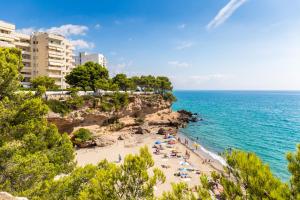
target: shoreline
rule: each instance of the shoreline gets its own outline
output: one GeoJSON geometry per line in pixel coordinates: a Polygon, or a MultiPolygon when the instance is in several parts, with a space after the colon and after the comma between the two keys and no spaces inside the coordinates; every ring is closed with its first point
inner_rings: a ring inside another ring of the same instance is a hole
{"type": "MultiPolygon", "coordinates": [[[[227,166],[226,160],[221,156],[217,154],[212,151],[208,150],[199,142],[194,140],[187,136],[182,132],[179,130],[177,134],[178,137],[182,138],[187,139],[190,145],[186,146],[188,145],[182,144],[184,145],[194,153],[199,156],[203,158],[204,159],[209,159],[214,161],[218,163],[218,165],[227,166]],[[194,144],[198,145],[198,148],[196,149],[191,146],[196,145],[194,144]]],[[[218,168],[217,167],[212,164],[212,167],[218,168]]],[[[210,162],[213,163],[215,162],[210,162]]]]}
{"type": "MultiPolygon", "coordinates": [[[[166,177],[166,182],[155,187],[155,196],[161,196],[164,191],[171,191],[171,183],[186,182],[191,187],[200,184],[199,177],[201,173],[210,176],[212,171],[216,171],[220,173],[223,171],[223,166],[217,159],[209,158],[208,156],[197,151],[196,152],[190,147],[178,141],[178,138],[188,138],[190,145],[192,140],[186,136],[183,136],[178,129],[175,134],[176,144],[169,148],[170,145],[166,144],[167,139],[163,139],[163,135],[156,134],[154,130],[152,133],[142,135],[132,134],[130,137],[123,140],[119,140],[113,144],[105,147],[82,148],[76,150],[76,158],[78,166],[83,166],[87,164],[97,164],[100,160],[106,159],[111,162],[118,164],[118,157],[120,154],[123,162],[126,155],[131,154],[138,154],[140,147],[147,146],[151,154],[154,161],[154,166],[162,170],[166,177]],[[160,141],[163,148],[161,154],[157,155],[153,147],[157,141],[160,141]],[[174,174],[179,172],[183,168],[193,171],[187,171],[188,178],[177,177],[174,174]],[[191,156],[186,160],[189,164],[186,166],[179,164],[185,161],[183,154],[188,151],[191,156]],[[175,149],[183,157],[165,157],[165,155],[170,155],[175,149]],[[212,162],[206,162],[204,161],[210,159],[212,162]]],[[[149,175],[152,175],[152,167],[149,171],[149,175]]]]}

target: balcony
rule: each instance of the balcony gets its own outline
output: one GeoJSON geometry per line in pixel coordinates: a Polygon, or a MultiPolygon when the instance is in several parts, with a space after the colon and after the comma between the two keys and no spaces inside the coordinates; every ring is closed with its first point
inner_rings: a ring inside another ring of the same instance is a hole
{"type": "Polygon", "coordinates": [[[0,46],[3,47],[15,47],[15,45],[11,43],[2,41],[0,41],[0,46]]]}
{"type": "Polygon", "coordinates": [[[18,46],[21,47],[30,47],[30,43],[24,42],[23,42],[17,41],[19,42],[15,42],[15,44],[18,48],[18,46]]]}
{"type": "Polygon", "coordinates": [[[14,42],[14,36],[11,34],[0,33],[0,39],[3,40],[10,42],[14,42]]]}
{"type": "Polygon", "coordinates": [[[31,59],[26,58],[22,58],[22,62],[31,62],[31,59]]]}
{"type": "Polygon", "coordinates": [[[26,51],[22,50],[22,54],[25,55],[31,55],[31,52],[30,51],[26,51]]]}
{"type": "Polygon", "coordinates": [[[52,48],[53,49],[57,49],[62,50],[65,48],[63,46],[59,44],[51,43],[49,41],[48,45],[50,49],[52,48]]]}
{"type": "Polygon", "coordinates": [[[64,53],[60,52],[53,51],[49,50],[49,56],[51,57],[55,57],[60,58],[64,56],[64,53]]]}
{"type": "Polygon", "coordinates": [[[62,71],[62,67],[48,66],[48,70],[57,71],[62,71]]]}
{"type": "MultiPolygon", "coordinates": [[[[57,63],[55,65],[59,64],[60,65],[64,65],[65,61],[64,60],[60,60],[49,58],[48,61],[52,63],[57,63]]],[[[51,65],[51,64],[50,63],[50,65],[51,65]]]]}
{"type": "Polygon", "coordinates": [[[64,77],[60,74],[53,74],[49,73],[48,76],[52,78],[62,78],[64,77]]]}

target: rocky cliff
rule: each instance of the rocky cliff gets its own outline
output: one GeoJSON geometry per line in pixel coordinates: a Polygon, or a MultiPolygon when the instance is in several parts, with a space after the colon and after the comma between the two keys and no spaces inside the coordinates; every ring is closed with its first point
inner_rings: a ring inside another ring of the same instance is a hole
{"type": "Polygon", "coordinates": [[[97,109],[93,109],[87,105],[81,109],[73,111],[65,116],[60,116],[62,115],[56,113],[50,112],[47,117],[49,122],[56,124],[60,132],[64,132],[71,133],[75,127],[82,126],[96,125],[100,126],[104,126],[114,122],[117,118],[118,119],[126,117],[131,117],[141,119],[150,114],[155,113],[161,110],[168,109],[171,107],[171,102],[165,100],[159,95],[133,95],[129,97],[130,100],[128,105],[122,108],[118,111],[104,112],[97,109]]]}

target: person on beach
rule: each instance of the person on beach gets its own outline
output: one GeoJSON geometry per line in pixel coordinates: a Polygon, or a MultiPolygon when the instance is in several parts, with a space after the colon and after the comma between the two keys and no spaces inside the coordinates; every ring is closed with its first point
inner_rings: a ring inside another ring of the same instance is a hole
{"type": "Polygon", "coordinates": [[[118,158],[119,160],[119,164],[121,162],[122,158],[120,154],[119,154],[118,158]]]}

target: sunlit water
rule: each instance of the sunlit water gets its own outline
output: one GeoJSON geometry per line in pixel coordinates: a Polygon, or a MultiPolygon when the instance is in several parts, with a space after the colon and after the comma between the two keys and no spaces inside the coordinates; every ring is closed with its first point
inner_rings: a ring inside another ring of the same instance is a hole
{"type": "Polygon", "coordinates": [[[190,123],[187,128],[181,130],[185,135],[193,139],[198,138],[198,142],[207,149],[213,152],[218,153],[223,152],[227,147],[236,148],[257,153],[263,160],[269,164],[272,170],[276,175],[284,180],[288,180],[289,174],[287,169],[286,152],[291,151],[295,151],[296,144],[300,142],[300,92],[282,92],[269,91],[265,92],[243,91],[176,91],[177,102],[173,106],[173,110],[185,109],[199,114],[205,120],[194,123],[190,123]]]}

